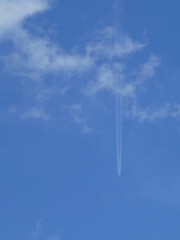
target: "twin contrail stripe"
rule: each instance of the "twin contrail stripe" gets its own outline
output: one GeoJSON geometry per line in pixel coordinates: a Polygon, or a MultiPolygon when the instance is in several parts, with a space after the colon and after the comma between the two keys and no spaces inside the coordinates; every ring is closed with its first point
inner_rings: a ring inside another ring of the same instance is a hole
{"type": "MultiPolygon", "coordinates": [[[[123,79],[119,77],[121,76],[116,76],[116,141],[117,147],[116,145],[117,153],[117,167],[118,175],[121,176],[122,162],[122,152],[123,124],[123,92],[122,94],[123,86],[123,79]]],[[[115,45],[119,45],[121,41],[121,37],[123,37],[122,28],[122,4],[123,4],[122,0],[114,0],[113,6],[114,10],[114,43],[115,45]]]]}

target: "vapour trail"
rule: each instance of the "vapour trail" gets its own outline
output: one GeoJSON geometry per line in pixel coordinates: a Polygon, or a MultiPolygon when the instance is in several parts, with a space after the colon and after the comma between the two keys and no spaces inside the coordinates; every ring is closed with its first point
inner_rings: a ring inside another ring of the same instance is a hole
{"type": "MultiPolygon", "coordinates": [[[[123,79],[120,79],[117,75],[116,78],[116,139],[117,159],[117,167],[118,175],[121,176],[122,160],[122,147],[123,133],[122,135],[123,127],[123,96],[122,92],[123,86],[123,79]]],[[[113,9],[114,15],[114,44],[119,45],[121,41],[122,31],[122,4],[123,4],[122,0],[114,0],[114,11],[113,9]]]]}

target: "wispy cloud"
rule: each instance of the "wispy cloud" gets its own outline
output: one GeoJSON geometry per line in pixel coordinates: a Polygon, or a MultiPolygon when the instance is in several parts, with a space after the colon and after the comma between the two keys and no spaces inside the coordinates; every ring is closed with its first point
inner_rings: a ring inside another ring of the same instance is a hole
{"type": "Polygon", "coordinates": [[[21,118],[24,119],[33,118],[31,119],[35,118],[33,119],[38,119],[46,121],[50,119],[50,116],[42,109],[38,107],[36,107],[29,110],[30,111],[25,111],[25,112],[21,114],[21,118]]]}
{"type": "Polygon", "coordinates": [[[9,39],[12,40],[16,50],[6,58],[6,64],[8,71],[12,68],[13,72],[16,68],[17,74],[24,75],[27,77],[39,77],[44,74],[51,73],[55,74],[60,73],[66,74],[67,76],[75,73],[80,74],[89,70],[93,65],[93,60],[90,56],[86,55],[82,55],[74,52],[74,53],[69,54],[59,47],[54,44],[49,40],[45,38],[36,37],[28,32],[22,28],[17,28],[16,31],[9,35],[9,39]],[[11,66],[11,68],[8,67],[11,66]]]}
{"type": "Polygon", "coordinates": [[[61,240],[61,238],[57,235],[53,235],[47,238],[49,239],[46,240],[61,240]]]}
{"type": "Polygon", "coordinates": [[[132,115],[134,118],[139,120],[140,122],[147,121],[151,122],[158,119],[176,118],[179,118],[180,116],[180,105],[176,104],[171,104],[167,103],[162,106],[158,107],[157,106],[153,107],[142,108],[142,107],[135,105],[133,106],[132,115]]]}
{"type": "Polygon", "coordinates": [[[81,104],[74,104],[69,107],[69,111],[72,117],[73,117],[73,121],[77,124],[81,126],[82,128],[83,133],[89,134],[92,133],[93,129],[88,126],[85,118],[83,113],[83,109],[81,104]]]}
{"type": "MultiPolygon", "coordinates": [[[[140,121],[148,120],[152,121],[159,118],[164,118],[171,117],[175,118],[179,116],[178,105],[168,103],[161,107],[156,106],[155,110],[149,107],[142,108],[138,98],[142,91],[145,87],[149,80],[153,78],[160,64],[160,58],[155,55],[150,53],[147,61],[143,62],[135,61],[136,66],[132,66],[128,64],[128,59],[137,54],[141,54],[147,45],[146,42],[133,41],[127,34],[121,34],[119,43],[114,42],[114,29],[110,27],[105,28],[96,33],[95,39],[88,42],[84,50],[79,52],[73,50],[69,52],[65,51],[61,46],[56,44],[48,37],[42,37],[34,35],[25,27],[24,23],[27,18],[44,11],[50,7],[49,1],[43,0],[31,0],[27,1],[23,0],[2,0],[0,3],[0,12],[2,20],[0,24],[0,36],[11,41],[14,47],[13,51],[3,58],[6,66],[6,70],[12,74],[17,74],[26,78],[38,80],[38,88],[39,92],[33,96],[35,99],[38,107],[34,107],[20,115],[22,119],[33,118],[41,119],[47,121],[50,117],[45,108],[43,102],[47,101],[55,94],[64,94],[67,90],[63,86],[62,91],[51,86],[44,88],[43,83],[41,88],[39,82],[43,81],[43,77],[47,74],[51,74],[53,79],[57,80],[57,76],[64,76],[67,78],[81,77],[85,78],[87,83],[84,89],[84,97],[93,96],[107,90],[112,94],[117,94],[123,97],[125,111],[127,116],[131,117],[140,121]]],[[[83,126],[84,132],[91,132],[91,129],[86,126],[85,121],[82,116],[82,109],[72,106],[71,111],[74,121],[83,126]]],[[[68,91],[72,84],[68,83],[68,91]]]]}
{"type": "Polygon", "coordinates": [[[1,0],[0,3],[0,14],[1,18],[0,25],[0,37],[2,37],[8,33],[10,31],[14,31],[14,27],[15,27],[22,24],[24,20],[28,17],[30,17],[39,12],[46,11],[49,7],[48,1],[44,0],[1,0]]]}
{"type": "Polygon", "coordinates": [[[160,58],[152,54],[147,62],[144,63],[140,65],[140,68],[137,74],[138,78],[137,77],[137,81],[143,81],[147,79],[149,79],[153,77],[155,73],[155,71],[160,64],[160,58]]]}
{"type": "Polygon", "coordinates": [[[38,240],[39,238],[39,237],[41,230],[41,220],[38,220],[35,225],[35,229],[32,235],[32,239],[34,240],[38,240]]]}
{"type": "Polygon", "coordinates": [[[120,44],[116,43],[114,43],[114,29],[110,26],[100,30],[100,31],[95,34],[97,34],[96,41],[93,41],[87,45],[87,53],[97,58],[101,58],[108,59],[112,61],[115,58],[123,58],[127,56],[133,52],[135,52],[145,47],[147,45],[138,42],[134,42],[131,38],[125,35],[121,36],[120,44]]]}
{"type": "Polygon", "coordinates": [[[120,63],[112,64],[104,63],[97,67],[97,68],[95,71],[95,78],[94,80],[90,80],[85,90],[85,94],[89,95],[93,95],[102,91],[104,91],[104,90],[113,92],[120,91],[121,89],[118,90],[116,84],[116,78],[123,79],[124,77],[123,71],[124,65],[120,63]]]}
{"type": "Polygon", "coordinates": [[[16,74],[24,75],[27,77],[38,77],[43,74],[50,73],[64,73],[67,75],[71,75],[72,73],[76,73],[80,74],[87,71],[93,66],[93,61],[88,54],[83,55],[76,52],[68,53],[59,46],[58,46],[46,37],[40,37],[33,35],[25,28],[24,23],[27,18],[32,16],[37,13],[45,11],[49,8],[49,1],[45,0],[11,0],[2,0],[0,3],[0,13],[1,17],[0,30],[0,36],[11,41],[14,46],[14,51],[8,54],[5,59],[6,63],[6,68],[14,73],[14,69],[16,72],[16,74]]]}
{"type": "Polygon", "coordinates": [[[17,110],[15,106],[10,106],[7,112],[9,113],[7,114],[13,114],[17,112],[17,110]]]}
{"type": "MultiPolygon", "coordinates": [[[[35,228],[32,234],[31,239],[33,240],[37,240],[41,239],[41,234],[43,233],[42,230],[43,227],[42,222],[43,221],[39,220],[37,222],[36,220],[35,227],[35,228]]],[[[60,238],[58,234],[55,234],[48,236],[43,239],[50,240],[60,240],[63,238],[60,238]]]]}

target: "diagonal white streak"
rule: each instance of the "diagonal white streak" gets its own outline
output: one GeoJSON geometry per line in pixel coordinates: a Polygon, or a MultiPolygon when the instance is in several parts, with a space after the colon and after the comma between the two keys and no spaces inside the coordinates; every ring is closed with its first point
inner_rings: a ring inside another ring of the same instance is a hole
{"type": "MultiPolygon", "coordinates": [[[[123,88],[123,79],[116,76],[116,137],[117,161],[117,166],[118,176],[121,176],[122,160],[122,143],[123,133],[122,135],[123,129],[123,96],[122,92],[123,88]]],[[[114,0],[114,43],[115,45],[119,45],[121,41],[122,31],[122,3],[123,5],[122,0],[114,0]]]]}

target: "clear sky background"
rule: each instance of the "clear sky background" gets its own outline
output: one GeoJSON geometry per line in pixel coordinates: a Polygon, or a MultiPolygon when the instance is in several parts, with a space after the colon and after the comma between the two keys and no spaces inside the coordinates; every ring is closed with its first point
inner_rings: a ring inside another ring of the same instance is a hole
{"type": "Polygon", "coordinates": [[[90,240],[94,239],[113,240],[175,240],[180,238],[180,160],[180,82],[180,46],[179,15],[180,1],[154,0],[150,1],[136,0],[123,0],[121,21],[122,28],[119,45],[114,44],[113,11],[113,0],[58,0],[54,1],[42,0],[0,0],[0,7],[0,155],[0,240],[90,240]],[[116,158],[116,121],[115,94],[123,95],[123,130],[122,175],[118,178],[116,158]],[[117,89],[115,81],[123,81],[123,89],[117,89]]]}

